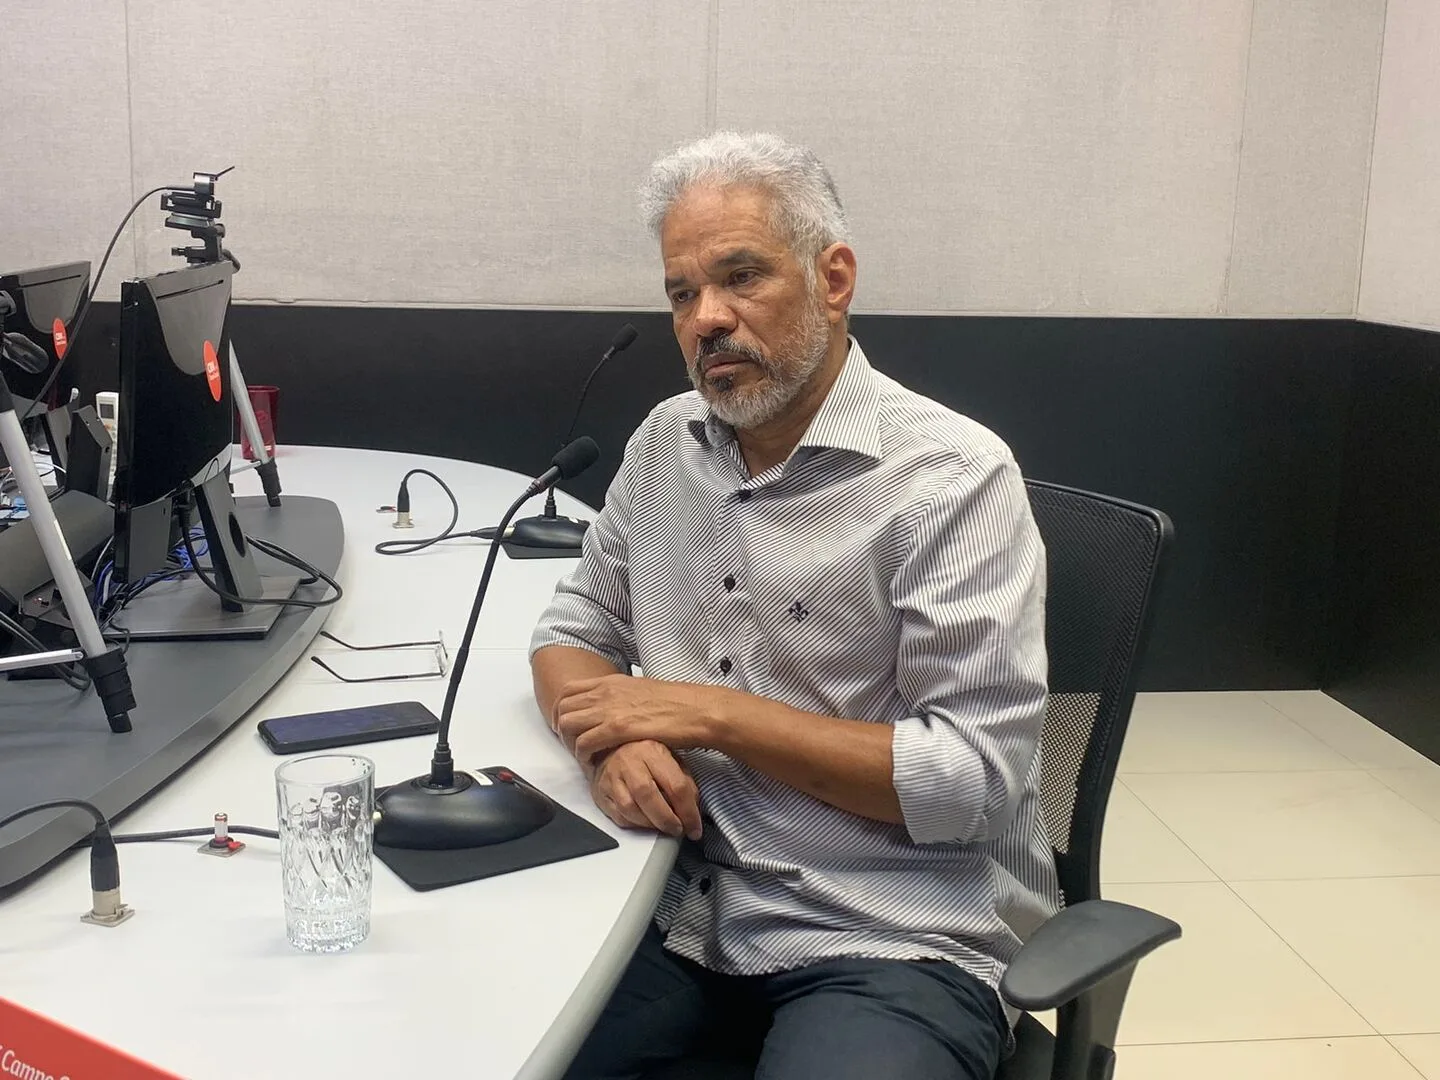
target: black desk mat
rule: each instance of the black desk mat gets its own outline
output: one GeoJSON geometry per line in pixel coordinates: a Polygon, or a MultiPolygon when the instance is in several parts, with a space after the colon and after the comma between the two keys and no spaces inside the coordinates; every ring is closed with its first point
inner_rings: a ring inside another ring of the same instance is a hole
{"type": "Polygon", "coordinates": [[[415,891],[427,891],[575,858],[617,848],[618,841],[556,802],[554,818],[544,826],[525,836],[501,843],[481,847],[449,850],[410,850],[375,844],[374,855],[415,891]]]}

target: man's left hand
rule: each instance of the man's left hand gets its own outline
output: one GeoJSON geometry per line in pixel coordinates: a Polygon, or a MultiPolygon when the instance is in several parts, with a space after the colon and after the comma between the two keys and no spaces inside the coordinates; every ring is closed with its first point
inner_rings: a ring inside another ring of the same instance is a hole
{"type": "Polygon", "coordinates": [[[587,767],[595,756],[619,745],[645,739],[659,741],[674,750],[713,745],[740,693],[726,688],[616,674],[578,681],[564,688],[555,705],[554,728],[574,756],[587,767]]]}

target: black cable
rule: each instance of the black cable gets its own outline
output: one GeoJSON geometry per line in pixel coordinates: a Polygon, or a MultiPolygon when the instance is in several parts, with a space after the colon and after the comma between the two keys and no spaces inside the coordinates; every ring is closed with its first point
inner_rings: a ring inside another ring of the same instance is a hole
{"type": "MultiPolygon", "coordinates": [[[[288,550],[273,542],[262,538],[247,538],[248,542],[258,550],[297,569],[304,571],[307,576],[301,579],[298,584],[304,586],[313,585],[322,579],[342,596],[344,591],[332,579],[325,575],[319,569],[288,550]]],[[[338,594],[335,599],[340,599],[338,594]]]]}
{"type": "MultiPolygon", "coordinates": [[[[182,829],[140,833],[118,834],[112,837],[115,844],[167,841],[171,840],[214,836],[214,827],[197,827],[182,829]]],[[[278,831],[243,825],[229,825],[225,827],[230,834],[248,835],[271,839],[279,839],[278,831]]],[[[89,845],[89,839],[76,843],[75,848],[82,848],[89,845]]]]}
{"type": "MultiPolygon", "coordinates": [[[[120,586],[117,591],[109,600],[108,605],[111,609],[105,616],[107,622],[148,590],[157,585],[176,580],[188,572],[190,568],[179,563],[173,553],[167,560],[168,569],[145,577],[135,582],[120,586]]],[[[97,610],[97,617],[101,614],[97,610]]]]}
{"type": "MultiPolygon", "coordinates": [[[[47,669],[52,671],[73,689],[82,692],[88,690],[92,681],[89,673],[82,668],[77,672],[73,661],[70,665],[60,664],[46,665],[47,669]]],[[[0,627],[38,651],[43,652],[56,651],[47,646],[6,613],[0,611],[0,627]]]]}
{"type": "Polygon", "coordinates": [[[272,542],[252,537],[245,538],[251,546],[312,576],[310,581],[321,580],[333,591],[333,595],[317,600],[293,598],[243,598],[230,593],[209,577],[199,564],[188,527],[182,524],[183,543],[191,560],[193,573],[211,592],[232,603],[251,604],[312,609],[331,606],[343,598],[344,590],[331,576],[287,550],[272,542]]]}
{"type": "Polygon", "coordinates": [[[127,627],[111,624],[101,634],[109,644],[117,644],[122,655],[127,655],[133,632],[127,627]]]}
{"type": "MultiPolygon", "coordinates": [[[[145,201],[154,195],[173,190],[184,190],[186,185],[163,185],[147,192],[136,201],[122,219],[105,251],[91,284],[91,289],[71,326],[67,331],[68,340],[73,345],[77,340],[82,326],[97,293],[101,277],[116,244],[129,220],[145,201]]],[[[72,349],[67,348],[66,354],[58,359],[54,368],[21,420],[22,425],[28,420],[53,387],[72,349]]]]}
{"type": "MultiPolygon", "coordinates": [[[[96,615],[102,630],[122,611],[147,590],[157,585],[178,579],[191,569],[179,560],[179,552],[183,551],[183,545],[177,545],[167,558],[167,569],[145,577],[137,581],[118,586],[115,592],[104,601],[95,605],[96,615]]],[[[94,563],[98,568],[103,560],[103,553],[110,546],[107,541],[107,547],[102,550],[102,557],[94,563]]],[[[311,578],[300,584],[311,584],[317,579],[311,578]]]]}
{"type": "Polygon", "coordinates": [[[0,819],[0,829],[25,816],[50,809],[75,808],[88,812],[96,823],[87,842],[91,849],[90,874],[92,893],[96,894],[97,906],[101,898],[98,894],[108,893],[119,889],[118,855],[106,816],[93,804],[85,800],[64,798],[33,804],[0,819]]]}
{"type": "MultiPolygon", "coordinates": [[[[0,820],[0,829],[30,814],[52,809],[71,808],[83,809],[88,812],[96,822],[97,832],[102,829],[108,834],[109,827],[108,818],[93,804],[84,800],[67,798],[47,801],[28,806],[0,820]]],[[[214,835],[214,826],[153,832],[110,835],[109,840],[115,844],[160,841],[214,835]]],[[[227,831],[232,834],[249,835],[278,840],[279,831],[244,825],[227,825],[227,831]]],[[[93,835],[76,842],[77,848],[92,846],[93,835]]]]}
{"type": "Polygon", "coordinates": [[[396,500],[396,514],[409,514],[410,508],[408,482],[412,476],[423,475],[433,480],[444,492],[451,503],[452,513],[450,521],[442,532],[433,536],[410,540],[398,540],[384,541],[376,544],[374,550],[380,555],[402,555],[415,553],[440,543],[456,539],[480,537],[487,530],[454,531],[459,519],[460,510],[458,500],[448,485],[437,475],[429,470],[419,468],[408,471],[402,478],[396,500]]]}
{"type": "Polygon", "coordinates": [[[116,610],[122,610],[149,589],[157,585],[174,580],[186,573],[190,568],[181,566],[177,566],[166,572],[147,577],[131,586],[122,587],[119,597],[120,601],[116,610]]]}
{"type": "MultiPolygon", "coordinates": [[[[456,531],[439,537],[434,541],[437,543],[468,539],[492,540],[494,536],[494,527],[484,527],[479,529],[456,531]]],[[[384,554],[404,554],[404,552],[385,552],[384,554]]]]}
{"type": "Polygon", "coordinates": [[[93,803],[79,799],[62,798],[30,805],[0,819],[0,829],[28,815],[50,809],[77,808],[87,811],[96,822],[97,828],[103,826],[108,830],[108,819],[93,803]]]}
{"type": "Polygon", "coordinates": [[[323,580],[333,591],[335,595],[327,599],[313,602],[315,606],[329,606],[339,601],[344,595],[343,588],[331,577],[323,571],[294,553],[272,541],[263,538],[247,537],[248,542],[259,551],[304,572],[307,576],[301,579],[298,585],[305,586],[311,585],[323,580]]]}
{"type": "MultiPolygon", "coordinates": [[[[0,628],[5,630],[32,648],[41,652],[54,651],[5,613],[0,612],[0,628]]],[[[73,661],[70,665],[62,664],[45,665],[73,689],[83,692],[89,688],[91,681],[87,671],[75,672],[73,661]]]]}

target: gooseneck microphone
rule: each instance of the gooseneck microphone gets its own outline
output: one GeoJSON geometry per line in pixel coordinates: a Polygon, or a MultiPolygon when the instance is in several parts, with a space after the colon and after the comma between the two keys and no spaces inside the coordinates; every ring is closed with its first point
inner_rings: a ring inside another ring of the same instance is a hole
{"type": "MultiPolygon", "coordinates": [[[[499,551],[499,544],[491,544],[447,687],[438,733],[429,773],[392,786],[377,799],[378,818],[375,828],[375,843],[407,849],[440,850],[482,846],[495,840],[495,800],[489,796],[492,780],[455,771],[448,737],[455,705],[473,639],[499,551]]],[[[599,457],[598,445],[585,435],[564,446],[553,458],[549,469],[531,482],[522,495],[509,507],[498,526],[500,536],[522,505],[557,481],[571,479],[588,469],[599,457]]]]}
{"type": "MultiPolygon", "coordinates": [[[[577,557],[588,522],[583,520],[558,516],[553,484],[549,488],[542,514],[516,521],[508,533],[500,531],[495,534],[504,538],[511,556],[540,557],[577,557]]],[[[583,385],[563,441],[570,441],[594,379],[611,359],[634,343],[639,333],[632,324],[626,323],[616,334],[583,385]]]]}
{"type": "Polygon", "coordinates": [[[628,348],[638,337],[638,332],[632,324],[626,323],[615,335],[610,344],[587,377],[577,401],[576,406],[562,443],[569,444],[593,381],[600,371],[614,356],[628,348]]]}

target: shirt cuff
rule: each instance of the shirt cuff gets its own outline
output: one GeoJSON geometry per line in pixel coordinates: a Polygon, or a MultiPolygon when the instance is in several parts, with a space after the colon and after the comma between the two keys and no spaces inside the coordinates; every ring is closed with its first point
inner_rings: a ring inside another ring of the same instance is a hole
{"type": "Polygon", "coordinates": [[[910,839],[917,844],[963,843],[979,838],[984,830],[984,813],[987,795],[985,769],[978,755],[953,727],[931,716],[913,716],[897,722],[892,729],[892,779],[910,839]]]}
{"type": "Polygon", "coordinates": [[[630,671],[630,663],[621,650],[588,640],[573,632],[560,628],[541,625],[537,627],[532,636],[529,648],[529,656],[532,661],[535,654],[542,649],[552,646],[564,646],[586,650],[600,656],[612,664],[622,673],[630,671]]]}

